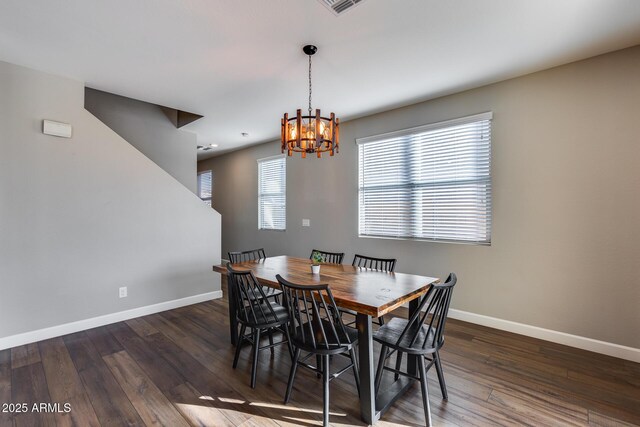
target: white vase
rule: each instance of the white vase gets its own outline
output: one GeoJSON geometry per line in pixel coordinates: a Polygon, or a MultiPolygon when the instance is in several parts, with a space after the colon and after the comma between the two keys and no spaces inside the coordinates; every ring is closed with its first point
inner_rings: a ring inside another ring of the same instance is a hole
{"type": "Polygon", "coordinates": [[[320,265],[311,265],[312,274],[319,274],[320,272],[320,265]]]}

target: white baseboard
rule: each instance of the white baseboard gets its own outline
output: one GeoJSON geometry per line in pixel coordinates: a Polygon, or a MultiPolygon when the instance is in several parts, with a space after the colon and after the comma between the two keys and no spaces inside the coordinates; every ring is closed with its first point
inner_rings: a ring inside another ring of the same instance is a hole
{"type": "Polygon", "coordinates": [[[449,317],[455,319],[510,332],[544,340],[577,348],[611,356],[635,362],[640,363],[640,349],[607,342],[538,327],[492,317],[463,311],[454,309],[449,309],[449,317]]]}
{"type": "Polygon", "coordinates": [[[214,299],[222,298],[222,290],[210,292],[155,304],[82,320],[28,332],[0,338],[0,350],[14,347],[39,341],[73,333],[130,319],[176,308],[194,304],[214,299]]]}
{"type": "MultiPolygon", "coordinates": [[[[565,345],[640,363],[640,349],[607,342],[501,319],[454,309],[449,309],[449,317],[468,322],[565,345]]],[[[14,347],[60,336],[130,319],[223,297],[223,292],[220,290],[160,303],[73,322],[11,336],[0,338],[0,350],[14,347]]]]}

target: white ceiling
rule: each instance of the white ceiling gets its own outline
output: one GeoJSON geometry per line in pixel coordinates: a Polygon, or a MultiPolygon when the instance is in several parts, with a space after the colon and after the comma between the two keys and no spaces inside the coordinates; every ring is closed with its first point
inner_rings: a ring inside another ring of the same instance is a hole
{"type": "Polygon", "coordinates": [[[185,128],[197,133],[199,144],[219,144],[219,148],[204,154],[210,156],[246,145],[279,138],[281,116],[307,105],[307,59],[300,48],[309,42],[320,47],[313,61],[314,107],[335,112],[342,121],[547,68],[640,43],[640,0],[368,0],[337,18],[316,0],[64,0],[1,0],[0,5],[0,60],[78,79],[94,88],[206,116],[185,128]]]}

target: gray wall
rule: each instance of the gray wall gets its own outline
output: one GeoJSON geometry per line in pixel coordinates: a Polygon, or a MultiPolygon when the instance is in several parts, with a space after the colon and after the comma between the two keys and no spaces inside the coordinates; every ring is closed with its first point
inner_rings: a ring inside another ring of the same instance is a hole
{"type": "Polygon", "coordinates": [[[341,130],[341,150],[334,158],[287,158],[287,231],[257,231],[257,158],[279,153],[278,142],[263,144],[199,163],[198,170],[213,169],[215,179],[213,205],[222,215],[222,252],[265,246],[268,254],[308,256],[312,247],[345,251],[349,263],[354,253],[398,257],[397,271],[444,277],[450,271],[458,272],[459,282],[451,306],[457,309],[615,343],[640,348],[640,196],[640,46],[515,79],[344,123],[341,130]],[[493,110],[493,227],[491,247],[483,246],[365,238],[358,238],[357,173],[356,138],[459,117],[493,110]],[[311,219],[311,228],[300,227],[303,217],[311,219]]]}
{"type": "Polygon", "coordinates": [[[194,193],[197,192],[196,170],[197,158],[197,139],[196,134],[183,130],[178,129],[164,113],[162,107],[141,101],[112,94],[89,88],[85,89],[85,108],[99,119],[194,193]]]}
{"type": "Polygon", "coordinates": [[[219,276],[211,271],[211,265],[220,261],[220,216],[173,178],[83,108],[84,87],[83,83],[0,62],[0,240],[0,339],[13,335],[190,296],[220,290],[219,276]],[[73,124],[73,138],[65,139],[44,135],[41,131],[43,118],[73,124]],[[119,286],[128,286],[128,298],[118,299],[119,286]]]}

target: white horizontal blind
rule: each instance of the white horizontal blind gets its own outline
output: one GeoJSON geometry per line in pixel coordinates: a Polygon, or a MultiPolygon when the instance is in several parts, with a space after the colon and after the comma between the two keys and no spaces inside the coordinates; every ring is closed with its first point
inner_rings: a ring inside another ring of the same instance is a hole
{"type": "Polygon", "coordinates": [[[198,195],[207,205],[211,206],[212,194],[212,188],[213,184],[212,171],[206,171],[198,173],[197,183],[198,187],[198,195]]]}
{"type": "Polygon", "coordinates": [[[389,134],[359,139],[359,235],[364,236],[491,244],[491,112],[475,116],[389,134]]]}
{"type": "Polygon", "coordinates": [[[258,225],[259,229],[286,230],[286,165],[284,156],[278,156],[258,160],[258,198],[259,205],[258,209],[259,223],[258,225]]]}

